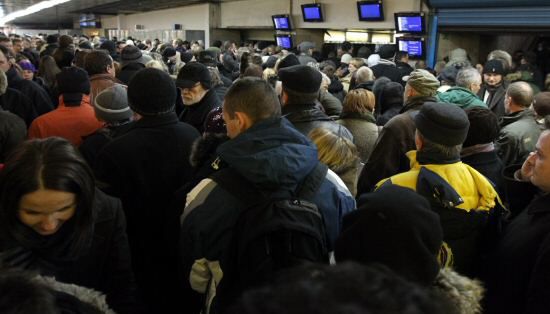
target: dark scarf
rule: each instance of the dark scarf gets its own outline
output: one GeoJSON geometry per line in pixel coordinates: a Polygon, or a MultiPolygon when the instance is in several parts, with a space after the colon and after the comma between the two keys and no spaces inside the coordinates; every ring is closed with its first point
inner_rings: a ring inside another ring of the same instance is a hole
{"type": "Polygon", "coordinates": [[[48,236],[41,235],[29,227],[23,224],[17,220],[14,230],[2,240],[5,250],[0,253],[0,266],[6,266],[29,270],[36,270],[42,273],[53,274],[60,270],[62,264],[75,261],[86,251],[90,248],[93,236],[93,222],[88,230],[78,230],[78,232],[88,232],[90,235],[86,244],[81,249],[75,249],[75,220],[74,217],[64,223],[60,229],[55,234],[48,236]]]}

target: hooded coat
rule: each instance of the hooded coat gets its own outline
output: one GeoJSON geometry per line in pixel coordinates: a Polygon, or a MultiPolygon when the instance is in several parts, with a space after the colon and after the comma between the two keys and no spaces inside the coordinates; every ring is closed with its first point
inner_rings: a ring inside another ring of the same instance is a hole
{"type": "Polygon", "coordinates": [[[442,102],[451,103],[457,105],[464,110],[475,107],[480,107],[487,108],[487,105],[475,94],[466,88],[455,86],[443,93],[438,93],[437,98],[442,102]]]}
{"type": "MultiPolygon", "coordinates": [[[[318,164],[316,146],[294,128],[285,118],[272,118],[257,123],[241,134],[218,147],[217,152],[220,159],[226,166],[233,169],[261,190],[271,191],[274,198],[295,191],[300,183],[318,164]]],[[[240,200],[219,186],[212,179],[204,179],[188,195],[186,207],[182,216],[180,253],[183,257],[182,273],[191,275],[186,281],[197,293],[207,295],[207,283],[211,280],[219,282],[228,263],[224,258],[230,242],[231,229],[244,205],[240,200]],[[205,267],[211,271],[207,273],[199,271],[205,267]]],[[[329,171],[326,176],[313,200],[322,214],[330,250],[340,230],[342,216],[355,208],[355,201],[343,183],[333,172],[329,171]]]]}

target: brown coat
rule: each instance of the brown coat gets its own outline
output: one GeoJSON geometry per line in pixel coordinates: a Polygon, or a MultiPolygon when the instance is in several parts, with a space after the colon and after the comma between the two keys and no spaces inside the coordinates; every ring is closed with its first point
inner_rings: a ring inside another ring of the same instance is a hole
{"type": "Polygon", "coordinates": [[[123,83],[116,78],[111,76],[111,75],[106,73],[102,74],[95,74],[90,77],[90,103],[93,107],[95,96],[105,89],[110,87],[116,84],[121,84],[123,83]]]}

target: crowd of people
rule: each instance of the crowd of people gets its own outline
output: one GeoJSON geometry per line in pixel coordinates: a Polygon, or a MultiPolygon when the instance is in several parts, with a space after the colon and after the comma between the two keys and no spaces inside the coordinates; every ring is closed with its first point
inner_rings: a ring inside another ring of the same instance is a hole
{"type": "Polygon", "coordinates": [[[531,52],[492,51],[483,64],[472,64],[465,49],[456,48],[432,69],[391,45],[381,45],[374,51],[345,42],[324,57],[313,42],[301,42],[294,52],[263,42],[241,44],[215,41],[207,49],[202,42],[90,38],[83,36],[10,36],[0,36],[0,215],[0,313],[89,313],[372,313],[544,313],[550,306],[550,202],[550,92],[545,91],[544,69],[531,52]]]}

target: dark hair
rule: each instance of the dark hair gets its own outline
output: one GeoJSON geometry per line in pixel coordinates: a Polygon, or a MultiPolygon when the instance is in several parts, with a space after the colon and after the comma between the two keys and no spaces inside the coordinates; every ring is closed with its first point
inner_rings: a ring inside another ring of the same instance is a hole
{"type": "Polygon", "coordinates": [[[322,314],[345,313],[383,313],[392,314],[403,313],[414,314],[457,313],[447,297],[403,279],[384,266],[378,265],[363,266],[356,263],[347,262],[335,266],[323,265],[313,265],[301,266],[284,272],[274,284],[245,292],[229,313],[250,314],[277,314],[282,313],[291,314],[314,313],[322,314]]]}
{"type": "Polygon", "coordinates": [[[341,46],[341,49],[344,51],[348,52],[353,47],[351,43],[347,41],[344,41],[341,46]]]}
{"type": "Polygon", "coordinates": [[[0,42],[11,42],[10,38],[5,36],[0,36],[0,42]]]}
{"type": "Polygon", "coordinates": [[[464,110],[466,113],[470,122],[470,125],[467,136],[463,144],[463,147],[468,147],[480,144],[485,144],[494,142],[499,135],[500,129],[497,116],[489,109],[481,107],[475,107],[464,110]]]}
{"type": "Polygon", "coordinates": [[[40,60],[37,76],[43,78],[46,84],[49,88],[53,88],[56,84],[56,75],[62,71],[57,65],[54,58],[49,55],[44,55],[40,60]]]}
{"type": "Polygon", "coordinates": [[[95,191],[94,177],[92,171],[73,145],[66,140],[58,137],[32,140],[24,142],[13,151],[6,160],[4,169],[0,173],[0,230],[25,247],[33,247],[32,238],[27,237],[28,227],[22,224],[18,218],[19,202],[24,195],[36,191],[42,188],[68,192],[76,194],[76,210],[72,219],[75,232],[70,235],[72,239],[68,254],[80,254],[88,245],[93,233],[93,207],[95,191]]]}
{"type": "Polygon", "coordinates": [[[2,45],[0,45],[0,50],[4,55],[7,58],[5,59],[9,59],[11,56],[11,54],[10,50],[6,47],[2,45]]]}
{"type": "Polygon", "coordinates": [[[397,51],[394,58],[397,62],[398,61],[405,57],[408,57],[409,55],[407,51],[397,51]]]}
{"type": "Polygon", "coordinates": [[[100,74],[107,73],[107,66],[113,66],[113,61],[109,54],[103,51],[95,50],[86,55],[84,62],[84,68],[88,73],[89,77],[96,74],[100,74]]]}
{"type": "Polygon", "coordinates": [[[77,50],[75,53],[73,61],[73,64],[77,67],[84,69],[85,60],[86,56],[90,53],[89,51],[81,50],[77,50]]]}
{"type": "Polygon", "coordinates": [[[272,117],[280,117],[281,113],[281,106],[275,90],[264,79],[253,77],[246,77],[236,81],[228,90],[225,96],[223,108],[230,117],[234,117],[235,112],[244,112],[249,116],[253,123],[272,117]]]}
{"type": "Polygon", "coordinates": [[[219,40],[215,40],[212,44],[213,47],[221,48],[222,46],[222,42],[219,40]]]}

